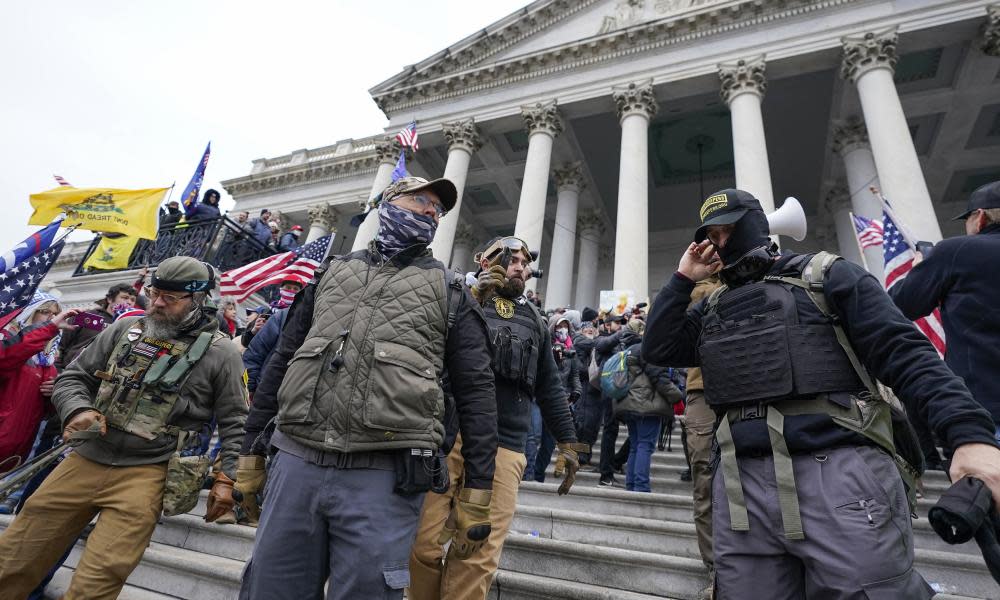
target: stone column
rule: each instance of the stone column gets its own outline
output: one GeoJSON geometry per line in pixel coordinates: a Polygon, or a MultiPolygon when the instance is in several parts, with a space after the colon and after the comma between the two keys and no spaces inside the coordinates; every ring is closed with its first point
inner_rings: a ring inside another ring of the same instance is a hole
{"type": "MultiPolygon", "coordinates": [[[[374,198],[391,183],[393,171],[399,156],[400,147],[396,141],[387,138],[381,142],[376,143],[375,147],[378,166],[369,196],[369,203],[374,198]]],[[[367,216],[359,227],[351,251],[356,251],[367,247],[368,243],[374,238],[378,230],[378,222],[377,207],[367,216]]]]}
{"type": "Polygon", "coordinates": [[[310,206],[307,208],[310,227],[305,242],[308,243],[320,238],[328,234],[333,230],[335,232],[333,225],[336,219],[334,212],[328,204],[321,204],[319,205],[310,206]]]}
{"type": "MultiPolygon", "coordinates": [[[[852,209],[848,190],[844,187],[838,185],[829,190],[824,201],[824,209],[836,233],[837,243],[837,254],[859,265],[863,264],[850,214],[852,209]]],[[[832,251],[831,247],[824,250],[832,251]]]]}
{"type": "MultiPolygon", "coordinates": [[[[872,219],[882,220],[882,205],[870,190],[871,185],[880,188],[880,184],[873,156],[869,145],[867,132],[862,121],[858,117],[853,117],[835,127],[833,138],[833,150],[842,157],[845,167],[852,211],[857,215],[872,219]]],[[[870,273],[880,280],[884,280],[884,259],[881,247],[872,247],[864,250],[865,262],[870,273]]]]}
{"type": "MultiPolygon", "coordinates": [[[[555,101],[520,107],[529,135],[529,140],[524,174],[515,225],[514,235],[526,242],[531,250],[540,252],[545,214],[545,207],[553,142],[555,137],[563,131],[563,125],[555,101]]],[[[529,279],[526,285],[531,289],[535,289],[536,279],[529,279]]]]}
{"type": "Polygon", "coordinates": [[[647,133],[650,120],[658,108],[651,80],[637,84],[633,83],[613,90],[613,97],[622,130],[613,280],[615,289],[629,289],[634,291],[638,299],[645,300],[648,294],[648,140],[647,133]]]}
{"type": "Polygon", "coordinates": [[[457,226],[459,222],[463,194],[472,155],[481,147],[481,140],[472,118],[443,124],[443,131],[448,147],[448,156],[443,177],[453,182],[458,192],[454,208],[441,220],[430,248],[436,257],[444,263],[451,257],[457,226]]]}
{"type": "Polygon", "coordinates": [[[573,162],[554,168],[553,173],[557,188],[557,207],[548,272],[546,274],[546,293],[544,299],[546,308],[566,307],[571,305],[573,273],[577,227],[577,217],[579,196],[584,186],[582,166],[580,162],[573,162]]]}
{"type": "Polygon", "coordinates": [[[983,27],[982,36],[982,40],[980,46],[981,50],[987,55],[996,57],[1000,57],[1000,4],[987,6],[987,20],[983,27]]]}
{"type": "Polygon", "coordinates": [[[604,231],[604,226],[600,217],[596,211],[591,211],[579,217],[577,230],[579,234],[579,247],[576,290],[574,308],[581,310],[587,306],[596,309],[598,300],[597,275],[599,259],[599,243],[604,231]]]}
{"type": "Polygon", "coordinates": [[[941,232],[894,83],[893,72],[897,58],[896,51],[897,32],[894,28],[857,37],[844,37],[842,41],[844,49],[841,75],[857,86],[873,155],[884,195],[892,204],[894,212],[917,239],[936,242],[942,239],[941,232]]]}
{"type": "Polygon", "coordinates": [[[459,223],[455,231],[453,247],[450,264],[450,268],[464,272],[476,270],[473,261],[473,254],[477,241],[470,227],[463,223],[459,223]]]}
{"type": "Polygon", "coordinates": [[[766,91],[765,63],[763,55],[718,66],[721,83],[721,97],[731,110],[731,118],[736,184],[737,188],[751,193],[759,200],[765,213],[772,213],[775,208],[761,107],[762,100],[766,91]]]}

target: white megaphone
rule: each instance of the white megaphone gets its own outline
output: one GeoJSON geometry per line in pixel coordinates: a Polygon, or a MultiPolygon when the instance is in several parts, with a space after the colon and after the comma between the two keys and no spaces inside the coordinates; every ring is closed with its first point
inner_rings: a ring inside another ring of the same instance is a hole
{"type": "Polygon", "coordinates": [[[807,231],[807,223],[803,208],[797,199],[793,197],[787,197],[782,206],[771,214],[767,215],[767,219],[771,235],[786,235],[797,241],[801,241],[805,238],[807,231]]]}

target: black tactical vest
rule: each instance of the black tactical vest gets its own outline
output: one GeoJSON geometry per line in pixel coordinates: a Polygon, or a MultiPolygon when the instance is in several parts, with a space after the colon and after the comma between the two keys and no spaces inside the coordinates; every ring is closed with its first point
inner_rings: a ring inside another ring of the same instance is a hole
{"type": "Polygon", "coordinates": [[[743,405],[767,403],[793,398],[805,398],[831,392],[855,392],[865,389],[838,340],[830,319],[811,303],[797,305],[792,284],[766,279],[723,291],[709,303],[704,319],[699,349],[707,402],[716,409],[743,405]],[[802,314],[811,309],[815,314],[802,314]]]}
{"type": "MultiPolygon", "coordinates": [[[[490,330],[490,335],[493,347],[492,366],[495,375],[517,384],[528,392],[534,391],[542,340],[541,324],[534,308],[527,303],[497,295],[488,299],[483,307],[490,330]]],[[[543,351],[551,351],[548,347],[543,351]]]]}

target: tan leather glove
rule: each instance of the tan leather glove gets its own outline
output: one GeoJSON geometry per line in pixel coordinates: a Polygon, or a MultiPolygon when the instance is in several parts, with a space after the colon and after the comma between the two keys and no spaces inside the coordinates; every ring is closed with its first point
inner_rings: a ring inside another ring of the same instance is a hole
{"type": "Polygon", "coordinates": [[[488,539],[491,532],[490,515],[490,508],[493,491],[467,488],[463,488],[460,493],[457,501],[453,507],[438,541],[442,545],[451,540],[449,555],[459,560],[469,559],[488,539]]]}
{"type": "Polygon", "coordinates": [[[495,293],[496,289],[502,287],[507,284],[506,269],[500,265],[494,265],[479,274],[476,285],[471,289],[474,296],[480,303],[484,302],[487,298],[495,293]]]}
{"type": "Polygon", "coordinates": [[[239,502],[246,515],[249,525],[257,527],[260,516],[260,506],[258,502],[258,494],[263,487],[266,479],[265,462],[265,457],[256,455],[240,456],[238,460],[237,479],[233,488],[240,493],[234,496],[242,495],[239,502]]]}
{"type": "Polygon", "coordinates": [[[215,482],[212,487],[208,497],[205,517],[205,521],[211,523],[234,508],[235,503],[232,495],[234,482],[227,476],[222,471],[218,471],[215,476],[215,482]]]}
{"type": "Polygon", "coordinates": [[[563,495],[567,494],[575,481],[575,476],[579,466],[578,452],[589,452],[590,448],[589,445],[581,443],[557,443],[558,454],[555,465],[554,473],[556,477],[562,477],[565,471],[565,477],[558,489],[558,494],[563,495]]]}
{"type": "Polygon", "coordinates": [[[82,410],[71,417],[68,423],[65,425],[62,437],[64,443],[69,443],[71,435],[75,433],[93,429],[96,430],[99,426],[99,435],[104,436],[107,432],[107,425],[104,415],[95,410],[82,410]]]}

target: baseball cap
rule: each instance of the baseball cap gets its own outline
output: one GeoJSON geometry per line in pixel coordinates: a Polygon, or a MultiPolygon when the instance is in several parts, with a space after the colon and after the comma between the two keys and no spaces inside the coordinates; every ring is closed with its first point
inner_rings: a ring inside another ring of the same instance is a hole
{"type": "Polygon", "coordinates": [[[411,176],[401,178],[391,184],[382,192],[381,197],[383,201],[389,201],[399,195],[410,194],[427,189],[434,191],[440,199],[446,210],[453,209],[457,200],[457,190],[455,186],[450,180],[443,178],[430,181],[420,177],[411,176]]]}
{"type": "Polygon", "coordinates": [[[745,191],[736,189],[726,189],[717,192],[706,198],[699,210],[699,214],[702,224],[696,231],[694,240],[699,243],[707,237],[707,227],[713,225],[724,225],[736,223],[740,219],[750,210],[763,210],[758,200],[751,194],[745,191]]]}
{"type": "Polygon", "coordinates": [[[969,196],[967,210],[961,214],[951,220],[964,220],[974,211],[980,209],[987,209],[1000,208],[1000,181],[995,181],[981,186],[972,192],[969,196]]]}

